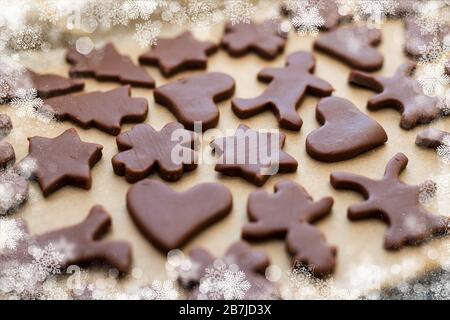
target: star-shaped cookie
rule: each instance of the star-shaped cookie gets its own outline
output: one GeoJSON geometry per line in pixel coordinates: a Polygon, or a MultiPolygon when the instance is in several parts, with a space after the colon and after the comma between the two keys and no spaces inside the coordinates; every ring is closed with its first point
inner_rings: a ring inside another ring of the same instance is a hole
{"type": "Polygon", "coordinates": [[[359,71],[353,70],[349,77],[349,83],[368,88],[378,93],[368,100],[367,107],[370,110],[377,110],[385,108],[392,108],[397,110],[402,114],[400,124],[403,129],[411,129],[420,124],[425,124],[430,122],[437,118],[441,115],[441,110],[438,105],[438,98],[425,95],[420,85],[411,75],[417,65],[413,62],[407,62],[400,66],[392,77],[377,76],[359,71]]]}
{"type": "Polygon", "coordinates": [[[210,144],[218,158],[217,162],[215,166],[215,170],[229,176],[240,176],[258,186],[262,185],[268,180],[270,176],[280,173],[295,172],[298,165],[297,161],[287,153],[281,150],[284,146],[285,138],[285,134],[266,131],[256,131],[244,125],[240,125],[233,136],[217,138],[210,144]]]}
{"type": "Polygon", "coordinates": [[[29,139],[29,154],[21,161],[30,161],[36,165],[32,170],[33,177],[37,179],[44,196],[47,196],[66,185],[71,185],[86,189],[90,189],[92,180],[90,170],[102,157],[102,146],[98,144],[83,142],[74,128],[65,131],[60,135],[54,138],[49,138],[36,136],[29,139]]]}
{"type": "Polygon", "coordinates": [[[240,23],[236,24],[228,23],[225,29],[225,34],[222,40],[222,46],[228,51],[231,56],[237,57],[242,56],[250,52],[254,52],[261,57],[265,59],[273,59],[283,51],[285,46],[286,40],[279,32],[279,21],[273,20],[268,20],[261,24],[253,23],[240,23]]]}
{"type": "Polygon", "coordinates": [[[207,56],[217,51],[217,45],[208,41],[200,41],[194,38],[191,32],[187,31],[174,38],[158,38],[156,46],[149,51],[139,56],[139,62],[142,64],[157,66],[163,75],[167,77],[184,70],[195,69],[206,69],[207,63],[207,56]]]}

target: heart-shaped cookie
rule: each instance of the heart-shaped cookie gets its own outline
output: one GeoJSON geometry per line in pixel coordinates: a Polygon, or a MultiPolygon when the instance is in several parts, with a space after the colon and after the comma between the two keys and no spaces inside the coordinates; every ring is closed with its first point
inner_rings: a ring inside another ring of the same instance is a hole
{"type": "Polygon", "coordinates": [[[137,226],[146,237],[152,243],[159,249],[166,252],[180,247],[197,233],[230,213],[232,206],[232,197],[230,191],[225,187],[216,183],[206,183],[200,184],[184,192],[176,192],[161,182],[149,179],[145,179],[131,186],[127,194],[127,206],[129,213],[137,226]]]}
{"type": "Polygon", "coordinates": [[[321,100],[317,106],[316,111],[316,117],[318,121],[322,126],[308,134],[306,141],[306,150],[311,157],[319,161],[330,162],[341,161],[355,157],[385,143],[388,138],[385,131],[380,124],[363,113],[354,105],[349,101],[345,99],[337,97],[329,97],[321,100]]]}

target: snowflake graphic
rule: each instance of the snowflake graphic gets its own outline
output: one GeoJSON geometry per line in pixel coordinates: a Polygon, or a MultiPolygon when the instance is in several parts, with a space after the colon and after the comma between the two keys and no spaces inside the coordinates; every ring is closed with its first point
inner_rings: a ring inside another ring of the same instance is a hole
{"type": "Polygon", "coordinates": [[[443,140],[440,146],[438,146],[436,150],[440,161],[447,165],[450,164],[450,135],[446,135],[443,139],[443,140]]]}
{"type": "Polygon", "coordinates": [[[152,22],[148,21],[148,22],[141,24],[137,24],[136,27],[136,31],[134,35],[133,34],[133,38],[141,47],[145,48],[144,47],[156,45],[157,40],[157,36],[158,36],[161,30],[161,24],[158,22],[152,22]]]}
{"type": "Polygon", "coordinates": [[[192,27],[203,28],[211,25],[220,21],[221,19],[217,13],[217,8],[218,3],[214,1],[208,0],[190,0],[187,5],[186,12],[187,16],[192,27]]]}
{"type": "Polygon", "coordinates": [[[127,15],[129,20],[141,19],[148,20],[153,12],[154,12],[158,5],[157,1],[153,0],[129,0],[122,3],[123,8],[127,15]]]}
{"type": "Polygon", "coordinates": [[[70,242],[64,237],[62,238],[61,238],[56,241],[52,242],[52,245],[55,251],[56,251],[61,255],[67,260],[72,258],[74,257],[75,249],[75,244],[71,242],[70,242]]]}
{"type": "Polygon", "coordinates": [[[445,91],[445,87],[450,84],[450,76],[447,75],[442,64],[427,64],[421,71],[417,79],[418,83],[422,86],[424,93],[430,96],[438,96],[442,95],[445,91]]]}
{"type": "Polygon", "coordinates": [[[178,298],[178,291],[174,287],[174,281],[168,280],[162,281],[156,280],[152,282],[151,287],[144,288],[140,291],[139,295],[141,299],[148,300],[174,300],[178,298]]]}
{"type": "Polygon", "coordinates": [[[0,99],[8,98],[15,89],[20,80],[22,82],[27,82],[29,79],[24,75],[25,69],[19,62],[19,57],[17,54],[13,54],[9,57],[5,56],[0,59],[0,64],[1,68],[0,75],[0,99]]]}
{"type": "Polygon", "coordinates": [[[23,184],[26,183],[16,172],[11,172],[9,171],[0,175],[0,215],[6,214],[12,211],[26,200],[28,194],[28,190],[23,190],[23,184]]]}
{"type": "Polygon", "coordinates": [[[29,158],[24,159],[18,163],[15,169],[19,175],[27,179],[29,179],[33,174],[37,167],[37,160],[31,157],[27,157],[29,158]]]}
{"type": "Polygon", "coordinates": [[[186,8],[176,1],[165,1],[158,3],[160,4],[162,9],[161,12],[161,19],[164,21],[171,23],[171,24],[180,25],[185,24],[188,19],[186,12],[186,8]]]}
{"type": "Polygon", "coordinates": [[[441,28],[446,24],[448,19],[446,16],[446,11],[441,9],[445,6],[445,2],[437,0],[427,0],[429,1],[420,2],[416,3],[415,8],[417,15],[417,22],[420,27],[421,33],[426,34],[435,34],[439,33],[441,28]]]}
{"type": "Polygon", "coordinates": [[[11,100],[9,104],[16,112],[18,117],[27,117],[38,120],[42,122],[47,123],[54,119],[54,114],[51,109],[47,106],[45,106],[43,100],[37,96],[37,90],[34,88],[19,88],[16,92],[16,97],[11,100]]]}
{"type": "Polygon", "coordinates": [[[48,0],[44,1],[40,1],[38,6],[39,14],[39,21],[49,22],[54,25],[56,25],[60,19],[71,11],[73,12],[76,8],[76,4],[72,1],[68,0],[48,0]]]}
{"type": "Polygon", "coordinates": [[[395,13],[396,9],[398,5],[397,1],[391,0],[380,0],[376,1],[368,0],[358,0],[355,5],[355,9],[354,16],[355,21],[359,21],[366,20],[369,27],[379,27],[385,21],[387,16],[395,13]]]}
{"type": "Polygon", "coordinates": [[[7,249],[8,250],[14,250],[20,241],[24,239],[25,235],[19,225],[17,220],[4,218],[0,218],[0,251],[7,249]]]}
{"type": "Polygon", "coordinates": [[[439,97],[438,107],[441,109],[441,113],[443,116],[447,116],[450,115],[450,89],[447,89],[445,95],[439,97]]]}
{"type": "Polygon", "coordinates": [[[48,276],[62,273],[61,272],[61,264],[65,258],[64,255],[57,250],[51,242],[42,248],[35,246],[30,246],[28,250],[33,258],[32,265],[36,273],[43,282],[48,276]]]}
{"type": "Polygon", "coordinates": [[[83,14],[83,16],[90,16],[95,17],[103,28],[107,29],[112,26],[121,25],[125,26],[129,24],[130,19],[129,12],[127,9],[130,6],[125,6],[123,2],[114,0],[103,0],[101,1],[93,1],[88,3],[89,5],[83,14]]]}
{"type": "Polygon", "coordinates": [[[108,277],[106,278],[101,278],[96,280],[95,282],[88,285],[87,288],[91,293],[92,299],[97,300],[112,300],[117,298],[120,294],[117,284],[117,279],[113,277],[108,277]]]}
{"type": "Polygon", "coordinates": [[[42,291],[39,296],[40,301],[41,300],[71,300],[71,296],[69,291],[67,287],[65,287],[57,281],[56,277],[52,276],[47,278],[42,285],[42,291]]]}
{"type": "Polygon", "coordinates": [[[27,263],[21,264],[16,261],[14,261],[0,270],[0,292],[7,293],[9,297],[20,299],[34,299],[38,298],[40,294],[39,285],[41,281],[32,264],[27,263]]]}
{"type": "Polygon", "coordinates": [[[226,0],[225,5],[224,13],[226,17],[230,20],[231,24],[246,23],[250,23],[255,9],[254,5],[250,1],[246,0],[226,0]]]}
{"type": "Polygon", "coordinates": [[[22,29],[14,33],[12,40],[12,44],[15,49],[20,50],[24,50],[37,49],[41,47],[42,43],[42,35],[40,27],[28,26],[24,26],[22,29]]]}
{"type": "Polygon", "coordinates": [[[243,299],[246,293],[251,287],[250,281],[246,280],[246,276],[244,272],[240,270],[238,266],[234,264],[227,265],[227,264],[220,260],[216,260],[213,264],[213,266],[205,269],[205,275],[200,280],[199,290],[201,294],[200,294],[199,298],[213,300],[223,299],[232,300],[243,299]]]}
{"type": "Polygon", "coordinates": [[[300,35],[311,35],[315,36],[319,33],[319,28],[323,26],[326,21],[321,17],[317,8],[311,7],[313,8],[306,9],[306,11],[297,11],[295,15],[292,16],[291,21],[293,25],[297,30],[300,35]]]}
{"type": "Polygon", "coordinates": [[[437,184],[433,181],[429,180],[424,182],[419,185],[419,202],[423,204],[426,204],[432,201],[432,199],[436,196],[437,190],[437,184]]]}
{"type": "MultiPolygon", "coordinates": [[[[450,202],[450,174],[444,174],[435,176],[429,178],[434,183],[435,187],[434,186],[435,191],[432,192],[429,201],[425,202],[426,205],[437,209],[437,212],[445,216],[449,216],[448,209],[450,202]]],[[[440,149],[442,153],[447,154],[447,163],[450,163],[450,158],[449,153],[450,147],[443,145],[440,149]]],[[[450,137],[448,140],[450,143],[450,137]]],[[[442,164],[446,165],[445,163],[442,164]]]]}
{"type": "Polygon", "coordinates": [[[446,52],[446,49],[443,43],[441,43],[436,37],[427,45],[425,45],[419,46],[420,55],[419,60],[419,64],[423,64],[434,63],[441,61],[446,52]]]}

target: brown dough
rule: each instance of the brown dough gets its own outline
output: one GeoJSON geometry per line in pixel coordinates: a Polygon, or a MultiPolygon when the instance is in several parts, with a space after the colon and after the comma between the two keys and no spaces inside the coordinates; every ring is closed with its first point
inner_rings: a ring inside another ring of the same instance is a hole
{"type": "Polygon", "coordinates": [[[99,240],[108,230],[111,226],[111,219],[109,215],[102,206],[97,205],[92,208],[87,218],[82,222],[78,224],[39,235],[35,236],[29,236],[25,222],[18,223],[22,230],[26,235],[15,249],[9,250],[5,253],[0,255],[0,266],[4,268],[11,263],[32,263],[33,257],[30,251],[30,247],[35,247],[43,249],[50,244],[56,248],[65,251],[60,253],[62,256],[60,263],[61,270],[71,265],[83,265],[94,262],[100,261],[116,268],[121,272],[127,272],[131,267],[131,248],[128,243],[121,241],[99,240]],[[58,248],[58,244],[64,244],[64,248],[58,248]]]}
{"type": "Polygon", "coordinates": [[[142,64],[157,66],[163,75],[167,77],[175,74],[181,71],[193,69],[206,69],[207,65],[207,56],[217,51],[218,46],[212,42],[206,41],[199,41],[193,37],[192,32],[186,31],[174,38],[158,38],[156,46],[149,51],[139,56],[139,62],[142,64]]]}
{"type": "Polygon", "coordinates": [[[147,239],[164,253],[180,247],[201,231],[229,214],[232,207],[232,197],[230,191],[225,187],[216,183],[205,183],[197,185],[184,192],[176,192],[161,182],[149,179],[145,179],[131,186],[127,194],[127,208],[134,222],[147,239]]]}
{"type": "Polygon", "coordinates": [[[66,60],[73,65],[69,71],[70,77],[93,77],[101,81],[113,81],[140,87],[154,88],[155,83],[152,77],[148,75],[144,68],[135,65],[128,56],[122,55],[118,52],[112,43],[108,43],[100,49],[95,49],[87,55],[81,54],[73,48],[69,49],[66,56],[66,60]]]}
{"type": "Polygon", "coordinates": [[[300,130],[303,122],[296,110],[306,93],[316,96],[322,97],[331,95],[333,90],[332,86],[327,82],[313,75],[315,64],[315,59],[309,52],[299,51],[288,55],[286,66],[282,68],[266,68],[258,73],[258,80],[269,83],[267,88],[260,96],[249,99],[232,99],[232,109],[237,116],[241,118],[247,118],[271,108],[276,115],[280,126],[280,127],[293,130],[300,130]]]}
{"type": "Polygon", "coordinates": [[[233,136],[217,138],[210,144],[218,158],[219,157],[215,166],[215,170],[223,174],[231,176],[240,176],[258,186],[263,185],[269,178],[273,174],[292,172],[297,170],[298,163],[294,158],[282,150],[285,140],[285,136],[283,133],[263,132],[254,130],[244,125],[240,125],[233,136]],[[276,154],[272,154],[271,145],[277,138],[279,150],[274,150],[276,154]],[[274,173],[272,169],[278,169],[274,173]],[[266,153],[265,157],[260,155],[266,153]],[[268,172],[264,172],[265,168],[268,172]]]}
{"type": "Polygon", "coordinates": [[[445,137],[448,136],[450,137],[450,133],[440,130],[432,128],[428,128],[421,131],[417,134],[416,141],[416,145],[427,148],[432,148],[434,149],[438,147],[442,144],[445,137]]]}
{"type": "Polygon", "coordinates": [[[279,28],[279,21],[275,20],[267,20],[261,24],[253,23],[244,23],[234,24],[228,23],[225,29],[225,33],[222,40],[222,46],[228,51],[231,56],[238,57],[242,56],[248,53],[253,52],[265,59],[271,60],[284,51],[286,40],[280,33],[279,28]]]}
{"type": "MultiPolygon", "coordinates": [[[[245,241],[238,241],[231,245],[221,260],[226,267],[230,265],[237,265],[240,271],[244,272],[245,276],[245,280],[249,282],[250,286],[245,292],[243,299],[247,300],[258,299],[278,299],[280,294],[276,285],[265,277],[265,270],[269,267],[270,263],[269,257],[264,252],[253,250],[245,241]]],[[[189,259],[192,264],[192,269],[187,274],[181,275],[180,282],[190,290],[189,299],[197,299],[204,300],[208,295],[207,293],[206,296],[199,291],[199,286],[202,282],[208,268],[214,268],[213,264],[216,258],[207,251],[201,248],[195,248],[189,254],[189,259]]]]}
{"type": "Polygon", "coordinates": [[[45,100],[45,105],[50,106],[51,110],[59,121],[68,120],[84,128],[95,127],[109,134],[116,135],[120,133],[122,122],[141,122],[146,119],[148,111],[148,103],[146,98],[141,98],[131,97],[131,87],[128,85],[104,92],[97,91],[79,95],[71,95],[53,98],[45,100]]]}
{"type": "Polygon", "coordinates": [[[327,197],[315,202],[305,189],[296,183],[287,180],[275,184],[275,194],[269,194],[265,191],[259,190],[252,193],[248,199],[247,210],[250,222],[243,227],[242,235],[245,240],[264,240],[272,238],[285,238],[288,250],[293,256],[293,266],[307,265],[317,277],[329,274],[335,269],[337,248],[328,244],[320,231],[310,224],[325,217],[330,214],[333,203],[332,197],[327,197]]]}
{"type": "Polygon", "coordinates": [[[368,100],[367,107],[370,110],[377,110],[385,108],[392,108],[397,110],[402,114],[400,124],[402,128],[407,130],[413,128],[419,124],[426,124],[438,118],[441,114],[437,98],[425,95],[420,85],[411,75],[417,65],[412,62],[407,62],[400,66],[392,77],[377,76],[358,71],[352,71],[349,77],[349,83],[368,88],[378,93],[368,100]]]}
{"type": "Polygon", "coordinates": [[[125,177],[128,182],[133,183],[146,177],[154,171],[158,171],[162,178],[169,181],[175,181],[180,179],[184,172],[191,171],[197,168],[195,151],[191,149],[194,143],[194,133],[183,129],[183,125],[177,122],[173,122],[166,125],[158,132],[154,128],[147,124],[140,124],[135,126],[129,131],[123,133],[117,137],[117,141],[118,149],[121,151],[112,158],[112,163],[115,173],[125,177]],[[183,152],[188,152],[190,156],[189,162],[175,163],[172,158],[172,153],[175,147],[179,145],[179,141],[172,140],[173,132],[178,130],[185,136],[190,137],[189,141],[183,141],[183,152]]]}
{"type": "Polygon", "coordinates": [[[343,98],[335,97],[329,97],[321,100],[317,106],[316,111],[316,118],[322,126],[308,134],[306,141],[306,150],[311,157],[319,161],[330,162],[340,161],[353,158],[385,143],[388,139],[386,132],[377,122],[363,113],[354,105],[350,101],[343,98]]]}
{"type": "Polygon", "coordinates": [[[398,153],[387,164],[384,176],[381,180],[375,180],[359,175],[351,173],[339,172],[335,172],[331,174],[331,183],[334,188],[339,189],[348,189],[353,190],[363,195],[365,201],[361,203],[353,205],[348,208],[348,218],[351,220],[358,220],[372,218],[380,219],[386,222],[390,226],[384,238],[384,244],[385,248],[390,250],[399,249],[406,245],[416,244],[429,238],[436,235],[440,235],[447,232],[449,219],[447,217],[430,214],[419,202],[419,196],[420,186],[413,186],[403,183],[399,178],[399,174],[405,169],[409,159],[402,153],[398,153]]]}
{"type": "Polygon", "coordinates": [[[29,155],[21,161],[35,161],[36,167],[32,170],[33,175],[38,181],[44,197],[66,185],[71,185],[86,189],[90,189],[92,180],[90,170],[100,159],[102,155],[102,146],[98,144],[82,142],[74,127],[65,131],[60,135],[54,138],[36,137],[29,138],[29,155]]]}
{"type": "Polygon", "coordinates": [[[168,108],[185,127],[190,130],[194,130],[194,126],[195,122],[201,122],[203,131],[216,126],[219,120],[219,112],[215,103],[228,99],[234,94],[235,84],[234,79],[222,72],[213,72],[184,78],[157,88],[154,91],[154,97],[156,102],[168,108]]]}
{"type": "Polygon", "coordinates": [[[353,68],[363,70],[370,71],[379,70],[383,64],[383,57],[375,48],[381,41],[381,32],[376,29],[370,29],[364,26],[354,26],[350,27],[341,27],[329,32],[325,33],[317,38],[314,43],[314,49],[332,56],[353,68]]]}

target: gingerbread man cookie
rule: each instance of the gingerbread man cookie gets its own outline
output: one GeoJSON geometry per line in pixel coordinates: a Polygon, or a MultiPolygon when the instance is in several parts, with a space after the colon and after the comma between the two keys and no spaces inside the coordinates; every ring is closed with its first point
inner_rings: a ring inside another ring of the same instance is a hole
{"type": "Polygon", "coordinates": [[[392,108],[397,110],[402,114],[400,124],[403,129],[411,129],[420,124],[426,124],[438,118],[441,114],[441,110],[438,105],[438,99],[424,94],[420,84],[410,76],[417,65],[412,62],[407,62],[400,66],[392,77],[377,76],[359,71],[352,71],[349,77],[349,83],[368,88],[378,93],[368,100],[367,107],[370,110],[377,110],[385,108],[392,108]]]}
{"type": "Polygon", "coordinates": [[[275,193],[271,195],[262,190],[254,191],[248,199],[247,210],[250,222],[243,227],[242,235],[245,240],[264,240],[274,238],[285,238],[288,251],[293,255],[293,262],[294,266],[306,265],[317,276],[322,276],[330,273],[335,269],[337,251],[335,247],[328,244],[320,231],[311,224],[327,216],[331,211],[333,200],[330,196],[315,202],[302,186],[290,181],[283,181],[275,184],[275,193]]]}
{"type": "Polygon", "coordinates": [[[241,118],[248,118],[265,110],[270,109],[276,114],[280,127],[293,130],[300,130],[303,122],[296,110],[305,94],[309,94],[320,97],[328,96],[332,94],[333,88],[328,82],[317,77],[312,74],[315,66],[315,58],[308,52],[299,51],[288,55],[286,66],[282,68],[266,68],[258,73],[258,80],[269,83],[265,91],[259,97],[248,99],[232,99],[232,109],[237,116],[241,118]]]}
{"type": "Polygon", "coordinates": [[[406,245],[416,244],[433,236],[440,235],[447,232],[449,220],[447,217],[430,214],[420,203],[419,198],[420,186],[413,186],[403,183],[399,178],[400,173],[405,169],[409,159],[402,153],[398,153],[387,164],[384,176],[381,180],[374,180],[357,174],[342,172],[336,172],[331,174],[331,183],[334,188],[339,189],[350,189],[362,194],[366,200],[362,203],[353,205],[348,208],[348,218],[351,220],[357,220],[373,218],[377,218],[386,222],[390,226],[384,238],[384,244],[385,248],[390,250],[399,249],[406,245]]]}

